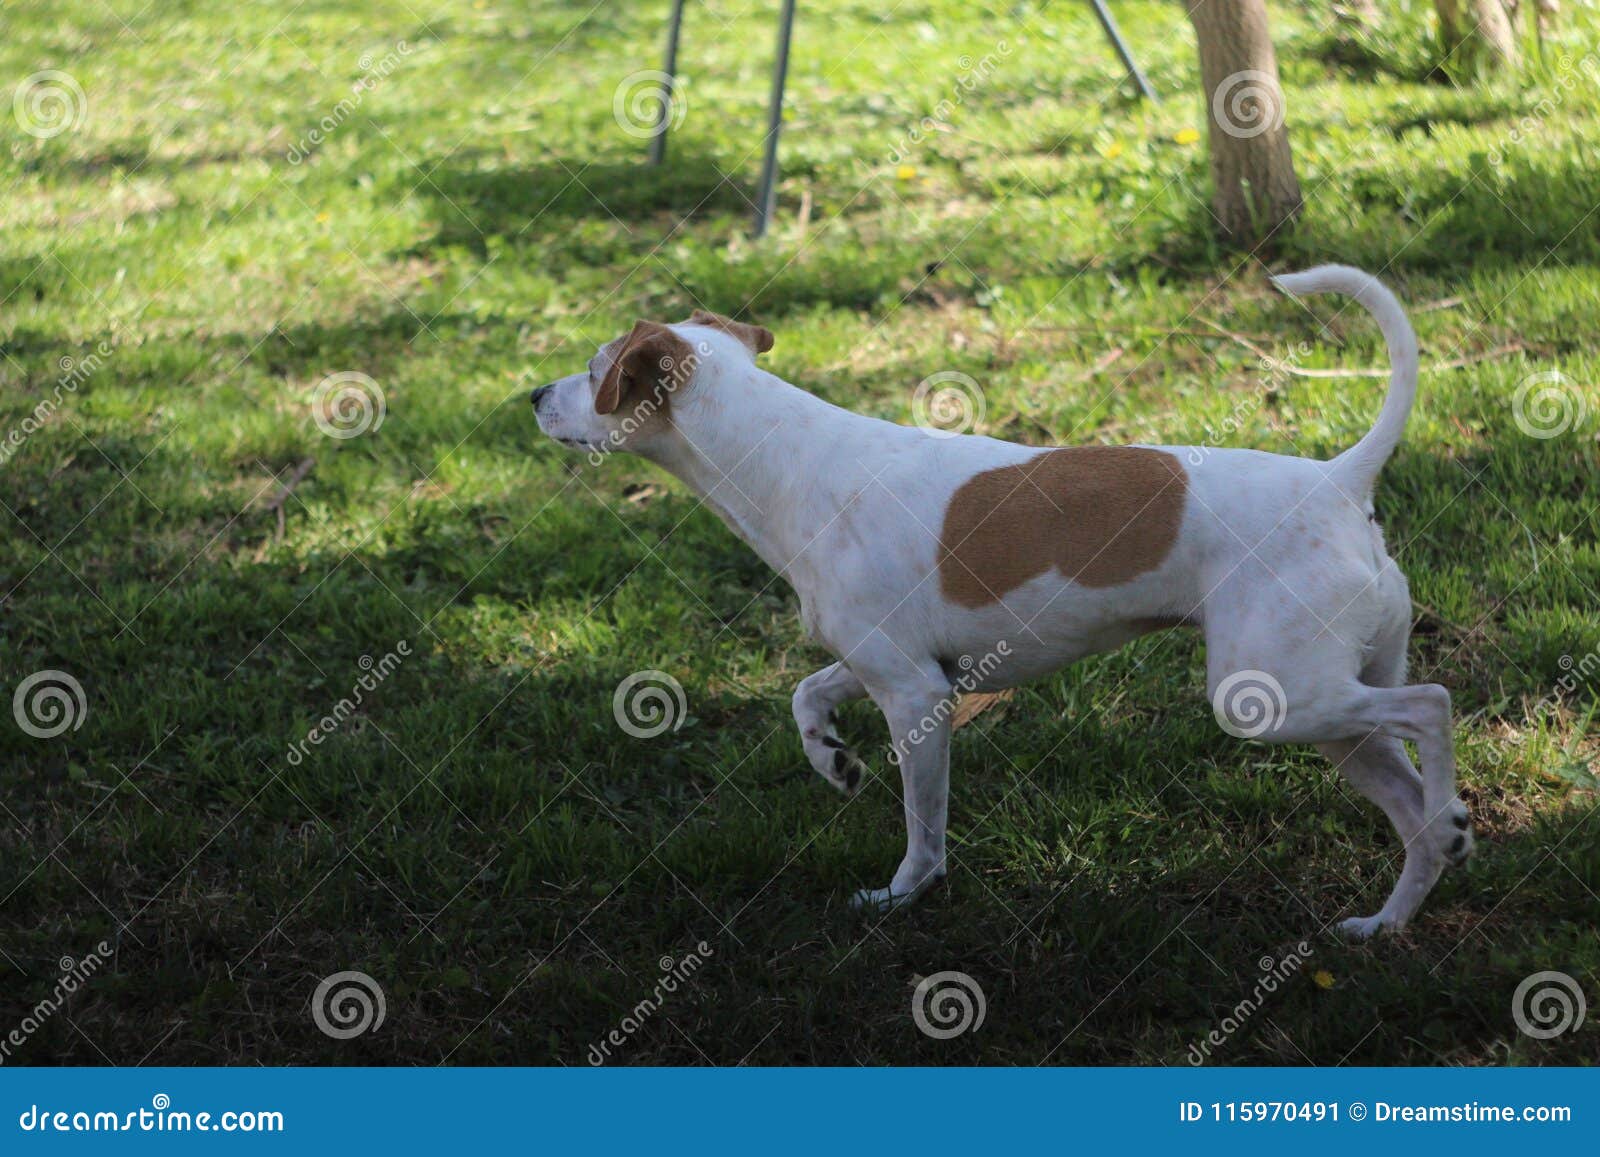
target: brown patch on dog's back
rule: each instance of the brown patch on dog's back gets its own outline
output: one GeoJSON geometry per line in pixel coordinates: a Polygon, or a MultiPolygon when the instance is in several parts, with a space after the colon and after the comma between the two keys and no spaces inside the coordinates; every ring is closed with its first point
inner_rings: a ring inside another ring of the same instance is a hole
{"type": "Polygon", "coordinates": [[[1093,589],[1119,585],[1158,567],[1170,552],[1179,532],[1187,490],[1187,476],[1173,454],[1136,447],[1086,446],[1046,451],[1024,463],[989,470],[974,476],[955,491],[945,514],[939,561],[941,590],[955,603],[972,609],[992,603],[1053,566],[1066,578],[1093,589]]]}

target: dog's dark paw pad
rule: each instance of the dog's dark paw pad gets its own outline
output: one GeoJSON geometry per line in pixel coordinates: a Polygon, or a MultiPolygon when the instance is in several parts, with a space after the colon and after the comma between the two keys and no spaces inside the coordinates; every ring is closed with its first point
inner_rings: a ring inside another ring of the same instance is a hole
{"type": "Polygon", "coordinates": [[[847,795],[854,795],[865,777],[868,769],[855,752],[840,741],[830,736],[820,741],[825,745],[821,751],[812,748],[811,757],[815,769],[833,786],[847,795]]]}

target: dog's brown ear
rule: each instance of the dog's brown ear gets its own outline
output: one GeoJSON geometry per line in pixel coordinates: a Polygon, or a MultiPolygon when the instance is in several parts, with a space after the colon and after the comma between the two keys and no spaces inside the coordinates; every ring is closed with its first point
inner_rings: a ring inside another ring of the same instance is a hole
{"type": "Polygon", "coordinates": [[[686,381],[693,371],[693,353],[688,343],[667,326],[660,323],[638,320],[623,342],[605,376],[595,397],[595,409],[598,414],[611,414],[629,397],[654,394],[657,398],[686,381]]]}
{"type": "Polygon", "coordinates": [[[767,352],[774,347],[775,339],[771,331],[762,326],[736,321],[706,310],[695,310],[691,318],[691,324],[702,325],[720,329],[741,341],[755,355],[767,352]]]}

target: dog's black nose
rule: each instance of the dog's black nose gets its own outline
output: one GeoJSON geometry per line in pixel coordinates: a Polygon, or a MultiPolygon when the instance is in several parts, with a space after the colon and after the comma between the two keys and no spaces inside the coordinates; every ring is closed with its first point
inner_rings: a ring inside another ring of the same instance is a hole
{"type": "Polygon", "coordinates": [[[551,385],[546,385],[537,388],[532,392],[530,400],[533,405],[536,409],[542,396],[546,394],[552,387],[551,385]]]}

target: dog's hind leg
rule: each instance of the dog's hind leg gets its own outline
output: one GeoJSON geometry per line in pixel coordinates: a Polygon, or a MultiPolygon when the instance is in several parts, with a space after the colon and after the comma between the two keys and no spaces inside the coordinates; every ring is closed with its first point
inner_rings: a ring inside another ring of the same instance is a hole
{"type": "Polygon", "coordinates": [[[1393,895],[1377,915],[1344,921],[1340,930],[1362,939],[1377,931],[1401,927],[1415,912],[1446,866],[1463,863],[1472,850],[1473,839],[1465,805],[1456,797],[1450,702],[1446,688],[1431,684],[1389,687],[1372,686],[1350,678],[1326,684],[1317,675],[1329,665],[1314,663],[1271,671],[1259,667],[1218,679],[1216,656],[1207,656],[1212,668],[1213,705],[1225,722],[1233,713],[1216,704],[1232,697],[1236,725],[1260,719],[1246,710],[1263,705],[1270,726],[1235,732],[1278,742],[1313,742],[1328,756],[1361,792],[1385,810],[1406,847],[1406,862],[1393,895]],[[1415,742],[1422,771],[1419,776],[1406,757],[1403,741],[1415,742]],[[1263,686],[1283,697],[1275,706],[1263,686]]]}
{"type": "Polygon", "coordinates": [[[1441,874],[1445,861],[1434,853],[1432,845],[1421,838],[1425,827],[1423,780],[1409,760],[1401,740],[1376,733],[1362,740],[1341,740],[1317,744],[1319,750],[1334,763],[1338,770],[1360,793],[1383,810],[1404,847],[1404,865],[1396,885],[1380,911],[1369,917],[1354,917],[1340,922],[1340,930],[1353,938],[1364,939],[1381,930],[1399,930],[1413,916],[1441,874]]]}
{"type": "Polygon", "coordinates": [[[792,700],[793,713],[807,757],[815,770],[831,784],[849,796],[856,791],[866,770],[865,763],[838,738],[835,711],[841,703],[866,697],[867,689],[842,661],[818,671],[804,679],[797,687],[792,700]]]}
{"type": "MultiPolygon", "coordinates": [[[[1408,757],[1403,741],[1393,734],[1372,733],[1363,738],[1322,743],[1317,746],[1357,790],[1383,810],[1404,846],[1404,864],[1397,883],[1381,910],[1372,916],[1351,918],[1340,922],[1340,931],[1353,938],[1364,939],[1379,931],[1401,929],[1414,915],[1449,861],[1463,860],[1473,843],[1464,808],[1454,797],[1453,766],[1451,781],[1435,793],[1446,801],[1450,824],[1442,839],[1427,834],[1431,812],[1427,810],[1425,782],[1408,757]]],[[[1360,674],[1363,682],[1377,688],[1397,688],[1405,682],[1407,632],[1402,618],[1360,674]]],[[[1449,748],[1449,724],[1446,712],[1443,743],[1449,748]]]]}

